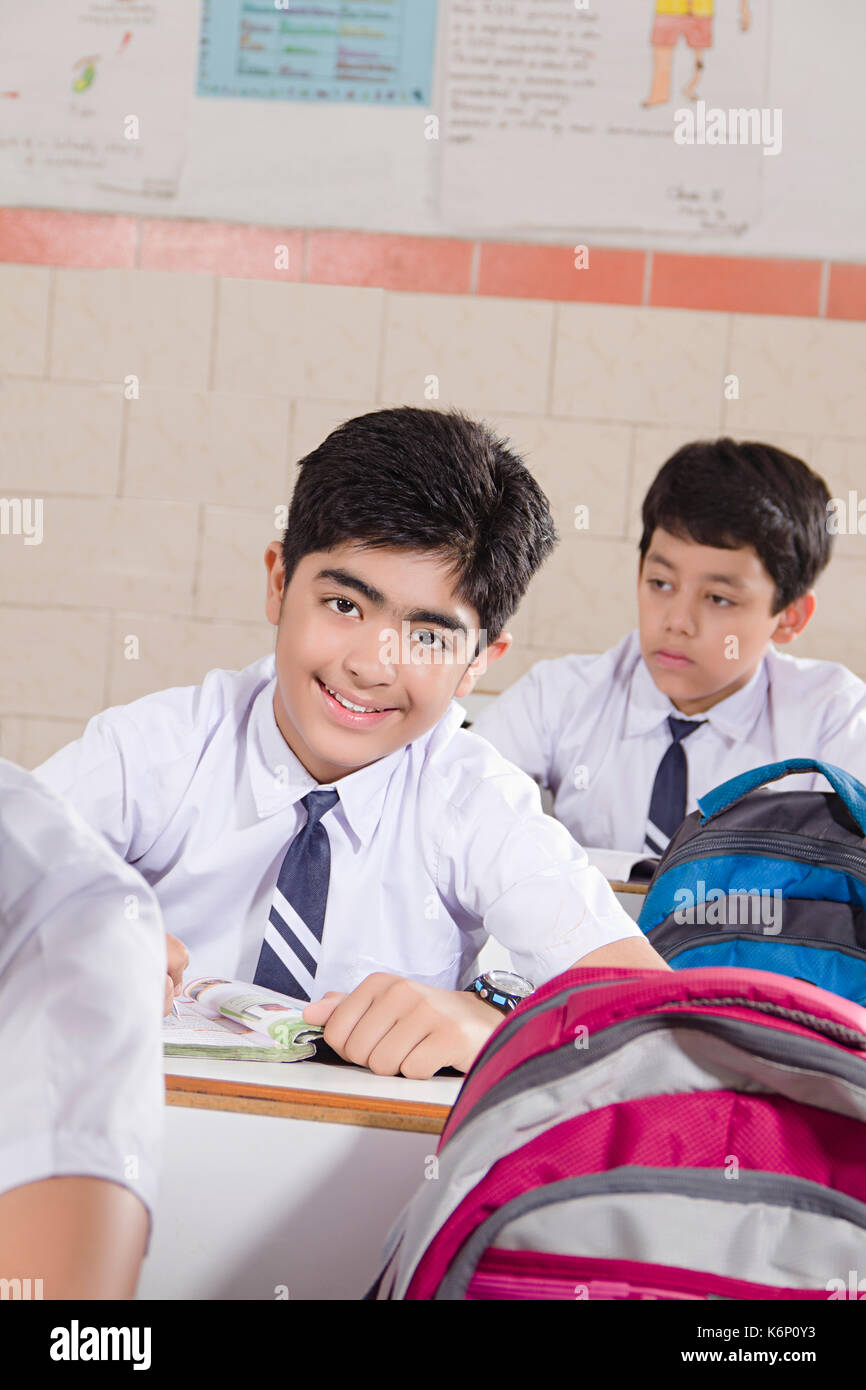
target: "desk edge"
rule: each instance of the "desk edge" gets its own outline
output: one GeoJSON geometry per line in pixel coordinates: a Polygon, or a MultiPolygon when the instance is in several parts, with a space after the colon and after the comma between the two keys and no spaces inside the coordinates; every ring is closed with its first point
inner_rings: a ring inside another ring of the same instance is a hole
{"type": "Polygon", "coordinates": [[[237,1082],[221,1079],[166,1074],[166,1104],[174,1106],[274,1115],[283,1117],[439,1135],[452,1108],[447,1105],[301,1089],[293,1089],[249,1082],[237,1082]]]}

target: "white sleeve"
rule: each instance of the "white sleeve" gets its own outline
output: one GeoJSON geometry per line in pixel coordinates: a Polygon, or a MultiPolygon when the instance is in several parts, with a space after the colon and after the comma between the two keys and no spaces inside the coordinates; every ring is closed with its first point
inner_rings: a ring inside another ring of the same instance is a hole
{"type": "Polygon", "coordinates": [[[561,823],[542,812],[538,788],[525,776],[513,771],[482,779],[459,806],[450,805],[440,858],[440,890],[445,898],[455,897],[465,911],[481,919],[487,931],[509,950],[516,970],[538,987],[592,951],[622,939],[643,934],[621,906],[601,873],[589,864],[586,853],[561,823]]]}
{"type": "Polygon", "coordinates": [[[866,786],[866,687],[862,687],[863,692],[859,699],[848,699],[840,703],[840,708],[832,710],[834,717],[822,739],[818,755],[820,759],[842,768],[866,786]]]}
{"type": "Polygon", "coordinates": [[[28,773],[0,760],[0,1055],[15,1062],[0,1071],[0,1192],[52,1176],[85,1175],[114,1181],[132,1190],[152,1213],[161,1153],[164,1098],[161,1033],[165,975],[164,933],[155,895],[137,872],[120,861],[74,812],[28,773]]]}
{"type": "Polygon", "coordinates": [[[555,728],[551,726],[551,691],[545,688],[547,682],[553,682],[553,660],[538,663],[512,687],[487,705],[472,726],[472,732],[484,737],[507,759],[518,767],[540,786],[547,787],[551,784],[555,728]]]}
{"type": "Polygon", "coordinates": [[[81,738],[65,746],[34,770],[36,777],[71,804],[88,824],[102,835],[123,859],[134,862],[143,856],[159,833],[158,796],[152,773],[152,764],[142,732],[121,706],[98,714],[89,721],[81,738]]]}

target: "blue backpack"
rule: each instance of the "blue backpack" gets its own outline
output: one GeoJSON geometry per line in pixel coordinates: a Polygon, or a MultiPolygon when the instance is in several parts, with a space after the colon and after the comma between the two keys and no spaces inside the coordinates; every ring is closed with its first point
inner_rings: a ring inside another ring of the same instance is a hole
{"type": "Polygon", "coordinates": [[[866,1004],[866,787],[835,765],[809,759],[790,759],[750,770],[724,783],[699,800],[699,810],[687,816],[671,840],[655,871],[638,923],[656,950],[675,969],[709,966],[746,967],[799,978],[857,1003],[866,1004]],[[802,771],[822,774],[834,791],[791,791],[778,796],[767,793],[765,784],[802,771]]]}

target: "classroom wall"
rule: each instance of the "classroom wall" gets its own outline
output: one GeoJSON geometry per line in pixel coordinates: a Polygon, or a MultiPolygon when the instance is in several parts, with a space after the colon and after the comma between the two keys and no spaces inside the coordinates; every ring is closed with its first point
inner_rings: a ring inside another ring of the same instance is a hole
{"type": "MultiPolygon", "coordinates": [[[[176,83],[191,102],[180,132],[181,169],[178,195],[161,202],[125,194],[110,180],[91,180],[61,167],[53,177],[26,164],[4,168],[3,203],[27,207],[35,205],[148,215],[157,208],[173,216],[436,236],[518,236],[529,242],[557,244],[564,235],[550,226],[526,229],[527,201],[517,190],[509,226],[492,217],[479,224],[453,223],[441,205],[442,172],[447,126],[440,141],[425,138],[426,117],[447,112],[446,4],[440,3],[431,100],[421,108],[382,103],[281,101],[200,97],[195,93],[201,0],[173,0],[154,9],[171,12],[171,33],[164,35],[157,83],[169,102],[176,83]]],[[[862,177],[862,74],[866,37],[866,9],[861,0],[835,0],[816,7],[815,0],[754,0],[747,48],[766,19],[771,29],[763,106],[783,112],[783,153],[763,160],[761,210],[737,236],[701,234],[698,249],[721,254],[862,259],[866,182],[862,177]]],[[[647,231],[641,196],[636,190],[634,232],[618,225],[598,232],[578,218],[576,236],[613,246],[682,250],[694,234],[647,231]]],[[[649,37],[654,0],[616,0],[574,7],[595,12],[624,10],[631,14],[635,33],[649,37]]],[[[718,81],[714,52],[706,58],[704,94],[709,104],[738,105],[718,81]]],[[[46,52],[38,45],[27,58],[42,90],[46,90],[46,52]]],[[[690,57],[681,43],[674,70],[678,90],[688,75],[690,57]]],[[[716,5],[716,42],[737,5],[716,5]]],[[[524,89],[520,65],[508,73],[517,91],[524,89]]],[[[564,170],[551,150],[551,178],[560,178],[564,170]]],[[[628,91],[628,62],[615,76],[628,91]]],[[[575,217],[564,212],[557,225],[570,229],[575,217]]],[[[502,176],[514,184],[513,171],[504,167],[502,176]]],[[[546,9],[562,11],[562,0],[546,9]]]]}
{"type": "MultiPolygon", "coordinates": [[[[605,648],[632,625],[639,501],[658,465],[685,440],[722,433],[767,439],[806,457],[838,497],[866,483],[866,267],[815,262],[745,261],[621,251],[591,252],[591,271],[575,272],[571,248],[153,221],[88,215],[5,211],[0,223],[0,498],[43,499],[43,541],[29,546],[21,535],[0,534],[0,753],[29,767],[78,734],[94,711],[170,685],[196,682],[213,666],[241,667],[272,648],[272,631],[263,619],[263,548],[276,534],[273,511],[290,496],[293,464],[347,416],[394,403],[456,405],[483,416],[517,446],[551,498],[562,541],[514,620],[515,651],[492,669],[480,688],[500,691],[543,656],[605,648]],[[291,246],[290,273],[274,268],[277,244],[291,246]],[[573,527],[576,506],[589,507],[589,529],[573,527]],[[739,400],[724,398],[728,375],[739,378],[739,400]],[[439,401],[424,399],[429,376],[439,379],[439,401]]],[[[863,536],[839,536],[836,559],[819,586],[819,615],[795,648],[802,655],[840,659],[866,678],[866,637],[860,615],[866,582],[863,536]]]]}

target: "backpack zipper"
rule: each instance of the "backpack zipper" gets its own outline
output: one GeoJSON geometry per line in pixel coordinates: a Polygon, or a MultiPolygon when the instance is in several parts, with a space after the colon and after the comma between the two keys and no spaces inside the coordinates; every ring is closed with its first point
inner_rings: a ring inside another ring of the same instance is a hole
{"type": "MultiPolygon", "coordinates": [[[[695,949],[705,944],[714,945],[723,940],[735,940],[769,942],[779,941],[779,936],[757,932],[739,931],[733,932],[720,924],[719,930],[712,934],[690,937],[666,953],[663,959],[670,960],[686,950],[695,949]]],[[[848,955],[858,960],[866,961],[866,950],[820,939],[798,937],[794,938],[788,937],[779,944],[829,950],[848,955]]],[[[682,923],[684,927],[698,924],[682,923]]],[[[652,936],[649,932],[647,940],[652,936]]]]}
{"type": "Polygon", "coordinates": [[[762,858],[770,854],[774,857],[795,861],[806,860],[811,863],[818,863],[821,867],[840,868],[866,884],[866,855],[863,851],[832,849],[823,842],[792,836],[790,841],[757,832],[716,831],[712,832],[701,832],[661,861],[650,891],[667,869],[682,863],[699,860],[705,854],[721,854],[727,851],[747,853],[757,851],[762,858]],[[696,841],[700,841],[700,853],[696,853],[696,841]]]}

